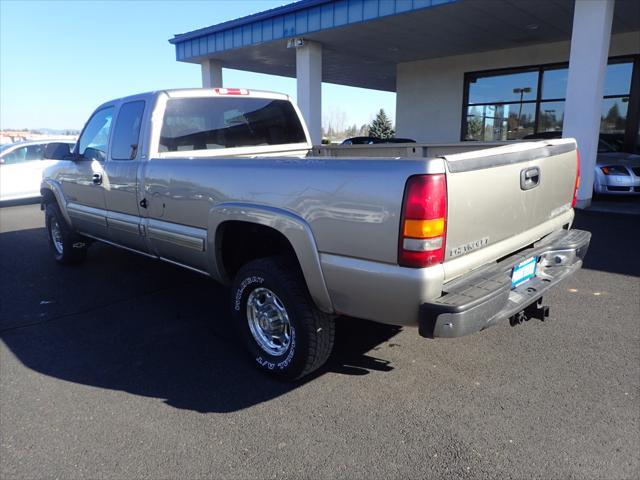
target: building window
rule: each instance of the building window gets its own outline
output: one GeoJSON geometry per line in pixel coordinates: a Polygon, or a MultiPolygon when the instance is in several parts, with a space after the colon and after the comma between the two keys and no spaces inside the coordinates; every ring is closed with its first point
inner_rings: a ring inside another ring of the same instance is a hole
{"type": "MultiPolygon", "coordinates": [[[[561,135],[564,117],[564,109],[568,72],[568,64],[557,64],[486,72],[470,73],[465,76],[462,140],[501,141],[522,139],[532,135],[561,135]]],[[[606,72],[601,117],[601,133],[611,138],[618,138],[621,144],[627,129],[631,128],[635,131],[639,126],[627,124],[627,114],[631,93],[632,75],[634,67],[634,58],[624,58],[610,59],[606,72]]]]}

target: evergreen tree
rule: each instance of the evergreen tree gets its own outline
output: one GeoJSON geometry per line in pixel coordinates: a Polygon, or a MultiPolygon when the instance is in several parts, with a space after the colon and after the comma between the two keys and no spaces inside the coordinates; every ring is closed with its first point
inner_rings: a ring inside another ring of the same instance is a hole
{"type": "Polygon", "coordinates": [[[375,118],[369,127],[369,136],[376,138],[385,139],[392,138],[396,135],[391,122],[382,108],[380,109],[375,118]]]}

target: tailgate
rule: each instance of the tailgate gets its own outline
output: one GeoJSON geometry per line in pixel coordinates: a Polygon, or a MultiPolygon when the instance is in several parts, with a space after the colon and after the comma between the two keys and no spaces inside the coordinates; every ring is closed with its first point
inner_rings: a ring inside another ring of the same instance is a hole
{"type": "Polygon", "coordinates": [[[446,156],[447,171],[448,212],[445,263],[445,282],[482,265],[510,254],[532,243],[570,221],[572,217],[571,205],[576,179],[577,157],[576,145],[574,139],[561,139],[549,141],[522,143],[484,150],[446,156]]]}

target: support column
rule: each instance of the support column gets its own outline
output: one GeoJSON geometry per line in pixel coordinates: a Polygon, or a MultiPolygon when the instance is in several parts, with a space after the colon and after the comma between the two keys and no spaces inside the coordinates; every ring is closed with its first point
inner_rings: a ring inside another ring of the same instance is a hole
{"type": "Polygon", "coordinates": [[[296,46],[297,101],[298,105],[307,125],[311,139],[314,145],[320,144],[322,139],[321,112],[322,55],[322,48],[321,44],[314,42],[310,42],[305,40],[302,46],[296,46]]]}
{"type": "Polygon", "coordinates": [[[581,176],[577,199],[577,208],[585,208],[590,205],[593,191],[594,174],[598,145],[605,73],[607,64],[614,6],[614,0],[585,1],[577,0],[575,2],[565,109],[563,127],[563,136],[576,138],[580,152],[581,164],[581,176]]]}
{"type": "Polygon", "coordinates": [[[211,59],[207,59],[201,62],[202,84],[203,88],[218,88],[223,86],[222,77],[222,68],[221,63],[215,60],[211,59]]]}

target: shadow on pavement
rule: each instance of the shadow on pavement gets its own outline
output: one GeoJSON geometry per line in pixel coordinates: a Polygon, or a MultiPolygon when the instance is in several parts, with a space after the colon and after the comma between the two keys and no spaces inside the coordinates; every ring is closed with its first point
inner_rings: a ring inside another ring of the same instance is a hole
{"type": "MultiPolygon", "coordinates": [[[[231,412],[267,401],[299,387],[302,383],[290,384],[274,380],[258,372],[246,357],[230,328],[228,310],[228,291],[210,280],[187,271],[104,245],[94,244],[85,265],[77,268],[63,268],[54,263],[48,250],[44,228],[0,233],[0,290],[0,337],[13,354],[26,366],[40,373],[75,383],[161,399],[173,407],[201,412],[231,412]]],[[[638,245],[640,224],[635,217],[577,212],[575,227],[590,230],[594,235],[584,268],[629,275],[640,276],[638,245]]],[[[396,335],[401,329],[360,320],[339,318],[337,326],[337,340],[334,352],[326,367],[304,381],[310,381],[328,372],[363,376],[372,371],[390,371],[393,367],[385,360],[374,357],[373,349],[396,335]]]]}
{"type": "Polygon", "coordinates": [[[640,195],[594,195],[588,211],[600,213],[619,213],[640,216],[640,195]]]}
{"type": "MultiPolygon", "coordinates": [[[[239,410],[274,398],[300,386],[271,379],[255,369],[242,350],[229,325],[228,290],[201,276],[104,245],[94,244],[85,265],[74,268],[57,266],[50,257],[43,228],[3,233],[0,237],[0,251],[12,253],[2,257],[0,277],[3,300],[0,305],[0,337],[13,354],[26,366],[40,373],[71,382],[161,399],[173,407],[201,412],[227,412],[239,410]]],[[[329,372],[363,376],[371,371],[390,371],[392,365],[367,353],[399,332],[400,328],[375,324],[361,320],[339,318],[337,326],[337,342],[332,357],[324,368],[305,382],[329,372]]]]}
{"type": "Polygon", "coordinates": [[[573,228],[592,231],[592,237],[588,253],[584,263],[584,268],[601,271],[640,277],[640,217],[632,215],[618,215],[606,213],[583,211],[577,210],[573,228]]]}

